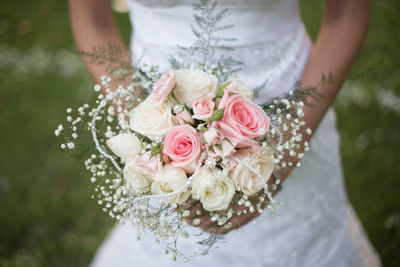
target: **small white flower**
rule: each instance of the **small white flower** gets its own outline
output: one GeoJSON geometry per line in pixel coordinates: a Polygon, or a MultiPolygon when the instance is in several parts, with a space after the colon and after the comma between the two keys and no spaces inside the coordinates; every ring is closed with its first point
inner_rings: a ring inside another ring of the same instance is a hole
{"type": "Polygon", "coordinates": [[[182,110],[183,112],[184,106],[182,105],[177,105],[173,107],[173,110],[175,114],[180,113],[182,110]]]}
{"type": "Polygon", "coordinates": [[[196,218],[194,220],[193,218],[193,222],[195,225],[199,225],[200,223],[200,219],[196,218]]]}
{"type": "Polygon", "coordinates": [[[213,158],[208,158],[205,163],[206,166],[210,168],[212,168],[216,166],[216,160],[213,158]]]}
{"type": "Polygon", "coordinates": [[[262,145],[263,148],[266,148],[267,147],[267,143],[265,142],[263,142],[262,145]]]}
{"type": "Polygon", "coordinates": [[[68,144],[67,142],[67,146],[69,149],[73,149],[75,146],[75,144],[73,142],[69,142],[68,144]]]}
{"type": "Polygon", "coordinates": [[[298,109],[297,110],[297,116],[300,117],[304,117],[304,113],[302,109],[300,108],[298,109]]]}
{"type": "Polygon", "coordinates": [[[261,128],[258,130],[258,134],[263,135],[265,135],[267,131],[266,130],[265,128],[261,128]]]}
{"type": "Polygon", "coordinates": [[[112,116],[115,115],[115,112],[113,107],[111,105],[108,109],[108,114],[112,116]]]}
{"type": "Polygon", "coordinates": [[[183,217],[188,217],[190,215],[190,211],[189,210],[185,210],[182,214],[183,217]]]}
{"type": "Polygon", "coordinates": [[[94,91],[97,92],[99,92],[101,90],[101,86],[98,84],[97,83],[94,87],[94,91]]]}
{"type": "Polygon", "coordinates": [[[65,144],[61,144],[61,149],[65,149],[66,147],[66,145],[65,144]]]}

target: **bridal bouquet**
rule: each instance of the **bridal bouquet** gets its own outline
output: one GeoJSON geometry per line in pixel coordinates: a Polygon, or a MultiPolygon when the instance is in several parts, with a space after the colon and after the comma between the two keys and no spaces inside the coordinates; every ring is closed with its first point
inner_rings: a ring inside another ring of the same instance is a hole
{"type": "MultiPolygon", "coordinates": [[[[273,151],[270,129],[271,119],[264,110],[251,101],[252,93],[242,82],[233,80],[218,85],[218,78],[199,69],[181,69],[168,71],[156,82],[150,95],[129,113],[129,130],[109,138],[106,143],[112,152],[125,162],[123,175],[130,191],[141,198],[160,198],[165,203],[183,205],[190,197],[201,202],[204,209],[208,211],[221,211],[227,209],[237,191],[248,196],[253,196],[263,188],[270,199],[266,182],[274,170],[275,161],[273,151]]],[[[229,217],[218,219],[222,225],[229,217]]],[[[262,209],[259,204],[257,210],[262,209]]]]}
{"type": "MultiPolygon", "coordinates": [[[[101,84],[94,86],[97,97],[93,105],[85,104],[75,110],[67,109],[67,126],[60,125],[54,133],[63,137],[61,149],[89,148],[87,143],[77,144],[79,129],[88,130],[92,138],[94,151],[85,161],[85,166],[92,173],[91,181],[97,184],[93,196],[108,214],[123,223],[129,221],[137,227],[138,240],[146,232],[153,232],[157,242],[166,243],[166,253],[171,254],[173,259],[183,254],[179,248],[178,238],[190,236],[185,218],[194,212],[196,217],[202,214],[201,210],[193,210],[194,205],[200,203],[202,207],[220,227],[232,228],[231,218],[236,214],[262,212],[266,208],[273,213],[275,206],[272,192],[277,190],[280,182],[278,171],[293,164],[284,160],[284,155],[301,158],[304,154],[296,151],[301,147],[308,151],[308,143],[304,141],[300,130],[305,126],[303,118],[304,92],[292,91],[285,95],[274,98],[261,107],[253,102],[254,93],[241,81],[234,78],[240,62],[208,51],[223,47],[217,44],[225,39],[215,37],[212,30],[225,14],[226,9],[213,16],[215,5],[206,0],[194,7],[202,13],[195,16],[201,30],[194,31],[199,40],[190,48],[182,48],[180,56],[171,58],[171,70],[159,74],[158,67],[136,64],[131,75],[123,69],[114,70],[111,75],[101,77],[101,84]],[[121,75],[132,79],[128,86],[116,85],[121,75]]],[[[199,253],[204,255],[221,236],[215,233],[203,233],[209,235],[198,243],[206,248],[199,253]]],[[[200,220],[195,218],[192,223],[199,224],[200,220]]]]}

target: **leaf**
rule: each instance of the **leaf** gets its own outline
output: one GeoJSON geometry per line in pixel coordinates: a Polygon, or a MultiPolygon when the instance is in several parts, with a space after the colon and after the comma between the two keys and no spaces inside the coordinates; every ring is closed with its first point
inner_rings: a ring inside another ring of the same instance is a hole
{"type": "Polygon", "coordinates": [[[224,114],[224,109],[217,109],[215,110],[214,110],[211,116],[206,122],[205,124],[207,124],[213,121],[217,121],[222,119],[224,114]]]}
{"type": "Polygon", "coordinates": [[[151,152],[150,158],[151,158],[156,155],[159,154],[161,154],[161,152],[163,148],[164,144],[156,146],[152,146],[150,150],[151,152]]]}
{"type": "Polygon", "coordinates": [[[173,90],[170,94],[174,100],[175,100],[178,105],[180,105],[180,102],[176,96],[173,90]]]}
{"type": "Polygon", "coordinates": [[[215,144],[217,145],[213,145],[221,151],[224,150],[222,148],[222,144],[215,144]]]}
{"type": "Polygon", "coordinates": [[[228,82],[223,83],[218,89],[216,96],[217,98],[221,98],[224,94],[224,90],[230,83],[230,81],[226,81],[228,82]]]}

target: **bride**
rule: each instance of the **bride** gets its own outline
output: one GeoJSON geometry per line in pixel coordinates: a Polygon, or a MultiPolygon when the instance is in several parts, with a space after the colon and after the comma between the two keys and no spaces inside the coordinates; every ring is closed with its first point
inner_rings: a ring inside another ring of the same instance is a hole
{"type": "MultiPolygon", "coordinates": [[[[160,252],[160,248],[149,234],[140,241],[136,241],[135,229],[129,225],[116,225],[95,256],[91,266],[222,266],[305,266],[309,267],[318,266],[380,266],[380,261],[363,230],[347,199],[343,182],[335,115],[331,107],[356,57],[367,30],[370,10],[368,0],[326,0],[326,9],[316,42],[312,44],[305,30],[299,14],[298,0],[220,0],[217,8],[229,8],[226,24],[235,24],[234,28],[228,30],[228,35],[238,40],[231,43],[234,50],[231,55],[244,63],[239,78],[253,88],[266,80],[266,86],[256,94],[255,103],[262,104],[272,97],[289,91],[298,84],[302,87],[319,86],[319,90],[325,97],[322,101],[313,103],[313,107],[304,107],[305,121],[314,133],[310,142],[311,149],[303,159],[301,168],[288,169],[282,174],[283,186],[276,199],[285,203],[272,217],[264,213],[258,217],[256,224],[250,223],[258,214],[241,215],[236,218],[243,230],[233,229],[225,235],[225,242],[218,244],[219,248],[204,256],[190,258],[189,263],[173,262],[160,252]],[[334,83],[321,83],[322,75],[333,76],[334,83]]],[[[163,70],[168,67],[168,55],[174,52],[176,45],[190,45],[194,38],[188,25],[193,24],[192,0],[129,0],[130,14],[133,30],[130,49],[134,57],[143,56],[143,60],[160,65],[163,70]]],[[[71,24],[78,48],[86,51],[96,46],[111,43],[124,47],[110,8],[109,0],[70,0],[71,24]]],[[[91,64],[84,58],[87,68],[96,82],[105,72],[105,67],[91,64]]],[[[213,232],[214,223],[204,215],[199,226],[189,228],[195,233],[201,229],[213,232]]],[[[190,249],[193,243],[183,241],[183,247],[190,249]]]]}

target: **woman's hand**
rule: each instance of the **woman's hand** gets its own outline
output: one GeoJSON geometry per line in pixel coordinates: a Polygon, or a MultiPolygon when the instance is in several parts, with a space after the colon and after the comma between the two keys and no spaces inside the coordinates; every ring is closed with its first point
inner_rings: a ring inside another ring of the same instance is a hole
{"type": "Polygon", "coordinates": [[[246,209],[242,206],[231,206],[229,207],[235,210],[235,211],[232,217],[226,225],[229,225],[229,227],[221,226],[215,221],[212,221],[211,218],[210,213],[202,208],[201,202],[197,202],[192,206],[190,215],[186,219],[187,224],[192,226],[199,227],[205,231],[210,233],[217,234],[225,234],[246,224],[259,216],[261,214],[255,210],[253,213],[249,212],[245,214],[243,212],[239,215],[236,214],[236,210],[237,211],[246,209]],[[193,222],[196,218],[200,220],[200,224],[196,224],[193,222]],[[197,215],[197,211],[201,211],[201,215],[197,215]]]}
{"type": "MultiPolygon", "coordinates": [[[[186,207],[189,207],[190,215],[185,218],[187,223],[188,224],[195,227],[199,227],[205,231],[210,233],[217,234],[225,234],[235,229],[237,229],[255,219],[262,214],[255,209],[253,212],[249,212],[247,207],[236,205],[231,204],[227,210],[232,209],[234,210],[233,214],[229,221],[225,224],[230,227],[218,225],[217,221],[212,220],[209,212],[203,209],[202,204],[198,201],[190,200],[186,205],[186,207]],[[201,222],[199,224],[195,224],[193,220],[197,219],[201,222]],[[240,214],[237,214],[238,210],[240,214]],[[242,211],[247,210],[244,212],[242,211]]],[[[264,209],[268,202],[263,190],[257,195],[248,199],[253,204],[258,203],[259,197],[263,196],[266,200],[262,203],[261,208],[264,209]]],[[[274,188],[275,180],[274,175],[268,181],[269,188],[274,188]]],[[[277,189],[271,192],[274,196],[278,191],[277,189]]]]}

